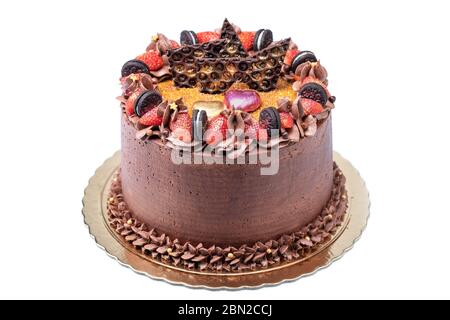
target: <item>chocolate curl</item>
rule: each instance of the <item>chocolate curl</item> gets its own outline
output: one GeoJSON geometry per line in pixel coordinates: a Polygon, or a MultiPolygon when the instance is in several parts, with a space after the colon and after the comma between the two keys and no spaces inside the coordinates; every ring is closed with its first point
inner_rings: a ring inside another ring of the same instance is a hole
{"type": "Polygon", "coordinates": [[[182,112],[187,112],[187,107],[184,103],[182,99],[183,98],[180,98],[174,102],[169,104],[169,108],[174,111],[173,112],[171,117],[171,121],[175,121],[176,120],[179,113],[182,112]],[[175,104],[175,108],[173,108],[173,104],[175,104]]]}
{"type": "Polygon", "coordinates": [[[310,115],[308,115],[305,119],[301,126],[305,129],[305,136],[310,137],[315,135],[317,131],[317,120],[314,116],[310,115]]]}
{"type": "Polygon", "coordinates": [[[157,129],[147,128],[146,128],[139,130],[136,134],[136,139],[141,140],[145,140],[151,137],[161,137],[162,135],[161,131],[160,131],[157,129]]]}
{"type": "MultiPolygon", "coordinates": [[[[303,129],[301,125],[302,119],[304,116],[304,110],[301,104],[300,96],[296,98],[292,104],[291,109],[291,113],[295,121],[295,126],[298,130],[299,136],[301,138],[305,138],[305,134],[303,129]]],[[[297,133],[292,133],[295,134],[297,133]]]]}
{"type": "Polygon", "coordinates": [[[294,101],[291,106],[291,113],[294,119],[299,124],[304,116],[304,110],[301,104],[300,96],[294,100],[294,101]]]}
{"type": "Polygon", "coordinates": [[[290,114],[294,118],[295,122],[294,127],[287,129],[281,128],[281,137],[287,141],[298,142],[300,139],[300,133],[299,129],[297,125],[301,122],[301,119],[303,115],[303,110],[299,105],[299,97],[293,103],[286,97],[278,99],[277,104],[278,108],[277,108],[279,112],[286,112],[290,114]]]}
{"type": "Polygon", "coordinates": [[[288,139],[293,142],[299,142],[301,137],[300,131],[297,125],[295,125],[291,128],[286,130],[288,135],[288,139]]]}
{"type": "Polygon", "coordinates": [[[279,112],[291,112],[292,107],[292,103],[291,102],[288,98],[284,97],[279,99],[278,98],[277,104],[277,108],[279,112]]]}
{"type": "Polygon", "coordinates": [[[166,127],[169,125],[170,119],[170,114],[171,112],[168,101],[164,101],[157,106],[157,115],[160,117],[162,117],[162,127],[166,127]]]}

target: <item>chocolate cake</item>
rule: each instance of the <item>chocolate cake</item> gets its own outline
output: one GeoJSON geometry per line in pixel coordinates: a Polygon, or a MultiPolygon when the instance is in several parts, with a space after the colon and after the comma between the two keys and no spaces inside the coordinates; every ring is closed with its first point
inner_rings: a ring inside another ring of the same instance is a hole
{"type": "Polygon", "coordinates": [[[127,62],[122,68],[121,122],[122,134],[121,167],[112,183],[108,207],[109,226],[139,251],[160,262],[190,270],[217,272],[239,272],[269,267],[306,256],[329,241],[341,223],[347,208],[345,178],[333,161],[331,112],[336,98],[328,92],[327,72],[313,52],[299,49],[291,39],[273,40],[272,30],[244,31],[225,20],[221,29],[206,32],[182,31],[179,43],[161,34],[154,36],[145,53],[127,62]]]}

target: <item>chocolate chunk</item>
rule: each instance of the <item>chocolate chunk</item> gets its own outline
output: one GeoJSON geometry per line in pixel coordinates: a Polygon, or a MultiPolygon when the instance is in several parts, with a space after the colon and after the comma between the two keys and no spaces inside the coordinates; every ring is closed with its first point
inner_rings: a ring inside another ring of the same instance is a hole
{"type": "Polygon", "coordinates": [[[270,135],[271,137],[271,130],[279,130],[281,127],[280,115],[277,109],[273,107],[269,107],[261,111],[259,120],[261,124],[265,126],[267,129],[269,137],[270,135]]]}
{"type": "Polygon", "coordinates": [[[309,51],[302,51],[295,55],[292,61],[291,67],[291,71],[294,72],[296,71],[297,67],[306,62],[317,62],[317,59],[313,52],[309,51]]]}
{"type": "Polygon", "coordinates": [[[181,45],[193,45],[198,43],[198,39],[196,33],[193,31],[191,31],[185,30],[181,32],[180,37],[180,41],[181,45]]]}
{"type": "Polygon", "coordinates": [[[328,97],[327,93],[323,87],[319,84],[314,82],[310,82],[302,86],[299,92],[299,95],[303,98],[307,98],[315,101],[319,103],[323,106],[325,105],[328,99],[328,97]]]}
{"type": "Polygon", "coordinates": [[[137,60],[130,60],[123,65],[121,72],[122,77],[126,77],[132,74],[142,73],[149,74],[150,74],[150,71],[148,67],[144,62],[137,60]]]}
{"type": "Polygon", "coordinates": [[[253,50],[255,51],[259,51],[269,46],[273,41],[273,34],[271,30],[267,29],[260,29],[255,33],[255,37],[253,46],[253,50]]]}
{"type": "Polygon", "coordinates": [[[162,102],[162,98],[161,96],[157,91],[153,90],[149,90],[142,93],[137,99],[135,105],[135,112],[138,117],[141,117],[146,113],[157,106],[162,102]]]}
{"type": "Polygon", "coordinates": [[[207,126],[208,118],[206,112],[207,111],[194,109],[192,115],[192,126],[194,141],[203,141],[203,136],[207,126]]]}

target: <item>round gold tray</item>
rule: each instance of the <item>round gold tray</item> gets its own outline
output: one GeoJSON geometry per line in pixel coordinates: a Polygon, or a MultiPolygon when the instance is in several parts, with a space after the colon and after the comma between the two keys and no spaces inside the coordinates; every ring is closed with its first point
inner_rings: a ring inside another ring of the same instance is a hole
{"type": "Polygon", "coordinates": [[[163,280],[175,284],[213,289],[228,289],[251,288],[279,284],[286,281],[292,281],[311,274],[330,265],[348,251],[360,237],[366,226],[369,215],[369,195],[364,182],[356,169],[338,153],[334,152],[334,160],[343,172],[347,179],[346,186],[349,200],[347,212],[343,223],[334,236],[317,250],[305,258],[282,264],[267,269],[241,273],[213,273],[192,271],[170,266],[154,260],[144,255],[110,229],[106,221],[107,211],[106,207],[110,185],[114,175],[120,164],[120,152],[117,152],[102,165],[91,179],[85,193],[83,200],[83,215],[90,232],[99,247],[120,263],[136,272],[154,279],[163,280]]]}

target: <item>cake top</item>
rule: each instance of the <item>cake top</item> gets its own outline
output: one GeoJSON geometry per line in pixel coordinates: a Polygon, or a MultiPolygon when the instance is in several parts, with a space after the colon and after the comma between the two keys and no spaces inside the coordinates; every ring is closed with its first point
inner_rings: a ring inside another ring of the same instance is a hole
{"type": "Polygon", "coordinates": [[[121,74],[122,94],[119,98],[124,114],[137,130],[137,139],[146,139],[158,138],[170,148],[214,148],[215,152],[227,150],[239,150],[243,153],[260,146],[283,146],[298,142],[314,135],[320,122],[326,119],[334,107],[335,96],[331,96],[327,88],[327,72],[313,52],[302,50],[289,38],[274,41],[272,30],[260,29],[255,32],[242,30],[225,19],[222,28],[207,32],[181,31],[179,43],[159,33],[153,37],[145,52],[124,64],[121,74]]]}

